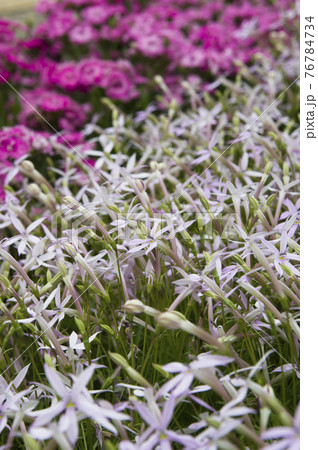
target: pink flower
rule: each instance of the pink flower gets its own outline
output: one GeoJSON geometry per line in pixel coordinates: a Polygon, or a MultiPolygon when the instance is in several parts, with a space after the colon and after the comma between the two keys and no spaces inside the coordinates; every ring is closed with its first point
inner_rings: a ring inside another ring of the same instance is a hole
{"type": "MultiPolygon", "coordinates": [[[[63,5],[64,7],[71,6],[81,6],[86,5],[92,2],[90,1],[92,0],[63,0],[63,5]]],[[[101,0],[95,0],[96,3],[103,1],[101,0]]]]}
{"type": "Polygon", "coordinates": [[[10,76],[10,72],[5,69],[4,67],[0,65],[0,76],[1,74],[0,80],[0,84],[1,84],[6,82],[2,79],[4,78],[5,80],[9,80],[10,76]]]}
{"type": "Polygon", "coordinates": [[[22,30],[23,26],[17,22],[0,18],[0,42],[5,42],[12,43],[12,42],[15,38],[15,30],[19,28],[22,30]]]}
{"type": "Polygon", "coordinates": [[[85,104],[81,104],[81,105],[68,96],[52,91],[39,88],[32,91],[23,91],[22,94],[28,103],[23,103],[23,108],[19,118],[21,122],[33,128],[38,127],[39,123],[43,124],[41,117],[36,112],[42,113],[48,121],[54,120],[58,119],[58,124],[63,129],[65,124],[67,130],[73,131],[78,127],[82,127],[86,119],[86,115],[90,109],[89,105],[85,104]],[[49,116],[43,113],[50,113],[49,116]],[[32,108],[28,105],[32,105],[32,108]]]}
{"type": "Polygon", "coordinates": [[[75,13],[72,11],[59,11],[57,15],[50,18],[48,22],[43,24],[47,26],[47,37],[53,40],[64,35],[74,26],[77,21],[75,13]]]}
{"type": "Polygon", "coordinates": [[[86,8],[82,11],[82,16],[84,20],[94,25],[100,25],[106,22],[108,18],[116,14],[122,13],[126,10],[123,6],[119,5],[96,5],[94,6],[90,6],[86,8]]]}
{"type": "Polygon", "coordinates": [[[40,0],[36,6],[35,9],[37,13],[41,14],[45,14],[52,11],[56,8],[56,2],[53,0],[40,0]]]}
{"type": "Polygon", "coordinates": [[[72,90],[76,89],[79,83],[79,74],[77,64],[70,62],[64,62],[66,63],[56,64],[51,75],[51,82],[56,85],[66,90],[72,90]]]}
{"type": "Polygon", "coordinates": [[[134,98],[137,93],[133,90],[133,86],[131,82],[127,76],[123,72],[117,71],[113,71],[110,78],[109,78],[106,90],[108,96],[114,99],[122,100],[122,101],[126,102],[134,98]]]}
{"type": "Polygon", "coordinates": [[[105,62],[96,58],[88,58],[82,60],[79,64],[78,68],[79,74],[79,84],[85,87],[91,87],[100,83],[103,77],[103,70],[105,62]]]}
{"type": "Polygon", "coordinates": [[[40,132],[35,132],[22,125],[11,127],[7,127],[0,131],[0,160],[3,162],[14,160],[24,155],[33,149],[41,151],[48,154],[52,154],[52,147],[48,139],[48,133],[40,132]]]}
{"type": "Polygon", "coordinates": [[[65,133],[61,136],[58,136],[57,138],[57,142],[64,144],[65,142],[66,141],[73,146],[83,143],[84,139],[84,135],[80,132],[67,132],[69,133],[65,133]]]}
{"type": "Polygon", "coordinates": [[[103,39],[112,41],[117,40],[122,37],[122,35],[125,33],[125,29],[126,28],[122,27],[113,28],[107,25],[104,25],[100,30],[100,37],[103,39]]]}
{"type": "Polygon", "coordinates": [[[164,45],[163,40],[159,35],[153,34],[154,35],[144,36],[140,36],[136,43],[138,50],[146,56],[151,57],[155,57],[160,55],[164,53],[165,49],[164,45]]]}
{"type": "Polygon", "coordinates": [[[52,149],[52,146],[49,140],[49,134],[44,132],[38,132],[33,134],[35,135],[34,136],[32,142],[32,146],[34,150],[36,150],[40,151],[45,154],[53,155],[54,153],[52,149]]]}
{"type": "Polygon", "coordinates": [[[79,128],[83,126],[86,120],[87,116],[86,114],[90,112],[90,104],[84,104],[80,105],[74,101],[71,101],[68,108],[65,113],[63,117],[59,118],[58,122],[60,128],[69,131],[74,131],[79,128]]]}
{"type": "Polygon", "coordinates": [[[33,132],[22,125],[20,125],[10,128],[6,128],[0,131],[0,150],[1,160],[10,159],[16,159],[27,153],[31,148],[32,142],[33,132]]]}
{"type": "Polygon", "coordinates": [[[82,24],[75,26],[71,31],[69,35],[70,41],[75,44],[86,44],[93,41],[97,38],[97,33],[90,25],[86,24],[82,24]]]}
{"type": "Polygon", "coordinates": [[[201,48],[197,47],[188,47],[187,50],[181,58],[180,63],[181,66],[189,68],[193,68],[200,67],[204,65],[206,61],[206,53],[201,48]]]}
{"type": "Polygon", "coordinates": [[[70,103],[70,101],[69,97],[54,92],[48,91],[44,91],[41,96],[39,103],[39,107],[44,111],[51,112],[55,112],[67,109],[70,103]]]}

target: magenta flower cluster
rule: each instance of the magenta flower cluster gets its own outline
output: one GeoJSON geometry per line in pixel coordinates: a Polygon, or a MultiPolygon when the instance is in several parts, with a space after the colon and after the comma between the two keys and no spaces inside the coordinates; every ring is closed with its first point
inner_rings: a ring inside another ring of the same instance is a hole
{"type": "MultiPolygon", "coordinates": [[[[37,7],[37,12],[43,15],[38,24],[32,29],[4,20],[0,21],[0,81],[7,80],[23,93],[29,103],[41,113],[47,113],[56,127],[74,131],[81,128],[89,114],[100,107],[99,98],[104,95],[114,100],[128,103],[140,96],[148,103],[153,99],[153,76],[161,74],[174,97],[181,102],[183,94],[181,83],[183,78],[203,89],[218,75],[235,73],[238,63],[248,64],[255,53],[272,54],[271,32],[284,31],[288,40],[288,18],[284,17],[286,9],[291,0],[279,0],[272,2],[261,0],[253,2],[237,0],[229,3],[224,0],[209,2],[201,0],[156,0],[151,2],[98,0],[64,0],[60,1],[42,0],[37,7]],[[91,108],[85,103],[89,100],[91,108]]],[[[18,122],[38,128],[43,126],[43,122],[31,112],[28,104],[23,102],[18,122]]],[[[9,98],[8,105],[15,103],[9,98]]]]}
{"type": "Polygon", "coordinates": [[[35,132],[22,125],[16,125],[18,126],[8,127],[0,130],[0,199],[2,200],[4,196],[4,192],[2,186],[5,179],[6,169],[10,168],[15,160],[17,160],[27,154],[32,150],[37,150],[44,154],[52,154],[52,146],[49,139],[49,134],[45,132],[35,132]]]}

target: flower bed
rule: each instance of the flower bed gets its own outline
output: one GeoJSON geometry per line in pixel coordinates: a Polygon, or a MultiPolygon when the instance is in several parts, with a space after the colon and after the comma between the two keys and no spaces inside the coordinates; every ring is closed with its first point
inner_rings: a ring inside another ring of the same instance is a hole
{"type": "Polygon", "coordinates": [[[4,81],[2,99],[9,112],[0,131],[1,179],[0,233],[1,341],[1,443],[8,448],[194,449],[299,448],[299,179],[298,70],[297,14],[290,2],[221,2],[185,1],[118,2],[70,0],[56,3],[43,0],[37,9],[45,18],[31,33],[3,22],[1,54],[10,56],[10,64],[3,67],[2,75],[24,98],[17,96],[4,81]]]}

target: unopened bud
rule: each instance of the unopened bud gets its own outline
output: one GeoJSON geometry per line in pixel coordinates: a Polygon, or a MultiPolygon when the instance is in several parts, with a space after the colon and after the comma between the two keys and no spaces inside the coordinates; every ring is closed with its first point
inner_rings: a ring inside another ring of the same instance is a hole
{"type": "Polygon", "coordinates": [[[173,311],[171,312],[165,312],[160,314],[157,318],[158,325],[164,328],[171,329],[179,329],[181,328],[184,321],[177,312],[173,311]]]}
{"type": "Polygon", "coordinates": [[[164,81],[163,77],[159,75],[156,75],[154,78],[155,83],[159,85],[163,92],[168,93],[169,91],[169,90],[165,82],[164,81]]]}
{"type": "Polygon", "coordinates": [[[277,196],[277,194],[273,194],[269,196],[266,202],[266,205],[267,207],[271,205],[276,198],[277,196]]]}
{"type": "Polygon", "coordinates": [[[206,263],[209,263],[212,259],[212,257],[208,252],[204,251],[203,252],[203,253],[206,263]]]}
{"type": "Polygon", "coordinates": [[[184,229],[181,233],[184,238],[188,243],[193,244],[194,244],[192,239],[189,233],[185,230],[184,229]]]}
{"type": "Polygon", "coordinates": [[[283,164],[283,175],[285,176],[289,176],[289,167],[287,163],[285,161],[283,164]]]}
{"type": "Polygon", "coordinates": [[[118,121],[119,113],[118,109],[113,109],[112,112],[112,119],[113,123],[116,123],[118,121]]]}
{"type": "Polygon", "coordinates": [[[140,192],[143,192],[144,190],[144,184],[141,180],[137,179],[136,181],[135,179],[135,184],[137,188],[140,192]]]}
{"type": "Polygon", "coordinates": [[[164,171],[166,168],[166,163],[162,162],[161,161],[158,165],[159,170],[164,171]]]}
{"type": "Polygon", "coordinates": [[[0,282],[2,282],[4,286],[8,289],[11,287],[10,283],[7,277],[2,274],[0,274],[0,282]]]}
{"type": "Polygon", "coordinates": [[[255,197],[249,196],[249,200],[252,207],[256,210],[260,209],[259,208],[259,205],[257,200],[254,198],[255,197]]]}
{"type": "Polygon", "coordinates": [[[65,265],[62,261],[58,261],[57,264],[58,267],[60,272],[64,278],[65,277],[69,274],[68,273],[67,269],[65,265]]]}
{"type": "Polygon", "coordinates": [[[65,243],[64,246],[65,249],[70,256],[75,257],[77,255],[77,251],[74,245],[70,243],[65,243]]]}
{"type": "Polygon", "coordinates": [[[205,197],[201,196],[200,197],[200,201],[203,206],[207,212],[208,210],[209,212],[210,208],[209,203],[207,199],[205,197]]]}
{"type": "Polygon", "coordinates": [[[284,271],[289,277],[293,278],[294,276],[294,274],[291,269],[287,266],[283,264],[281,264],[281,266],[284,271]]]}
{"type": "Polygon", "coordinates": [[[47,365],[51,368],[54,368],[54,364],[52,359],[50,355],[47,353],[45,353],[44,356],[44,360],[47,365]]]}
{"type": "Polygon", "coordinates": [[[47,195],[49,194],[49,190],[47,186],[45,184],[41,184],[41,188],[44,194],[47,195]]]}
{"type": "Polygon", "coordinates": [[[173,98],[170,103],[169,108],[168,114],[169,116],[170,121],[173,118],[176,111],[178,107],[178,106],[177,102],[175,98],[173,98]]]}
{"type": "Polygon", "coordinates": [[[233,256],[232,254],[232,259],[237,262],[237,263],[241,265],[245,264],[245,263],[243,259],[240,255],[236,254],[234,254],[233,256]]]}
{"type": "Polygon", "coordinates": [[[108,209],[110,209],[112,211],[117,213],[118,214],[122,213],[121,212],[119,208],[118,208],[114,205],[107,205],[108,209]]]}
{"type": "Polygon", "coordinates": [[[52,280],[52,274],[50,270],[48,269],[46,273],[46,278],[48,283],[50,283],[52,280]]]}
{"type": "Polygon", "coordinates": [[[264,171],[265,174],[268,175],[269,175],[272,169],[273,165],[273,164],[270,160],[266,165],[264,171]]]}
{"type": "Polygon", "coordinates": [[[100,326],[111,335],[116,337],[117,336],[114,331],[111,327],[107,325],[101,324],[100,326]]]}
{"type": "Polygon", "coordinates": [[[87,333],[86,332],[85,326],[83,322],[80,318],[76,317],[74,317],[74,320],[80,332],[83,336],[87,333]]]}
{"type": "Polygon", "coordinates": [[[41,448],[39,443],[28,433],[23,433],[22,436],[25,446],[26,449],[29,450],[40,450],[41,448]]]}
{"type": "Polygon", "coordinates": [[[145,306],[141,301],[137,299],[133,299],[126,302],[123,307],[126,310],[131,313],[140,313],[144,311],[145,307],[145,306]]]}
{"type": "Polygon", "coordinates": [[[121,355],[117,353],[109,352],[109,356],[115,363],[123,368],[127,369],[128,365],[128,364],[125,358],[121,355]]]}
{"type": "Polygon", "coordinates": [[[271,136],[275,141],[279,139],[278,138],[277,134],[272,131],[269,131],[269,136],[271,136]]]}
{"type": "Polygon", "coordinates": [[[30,161],[26,160],[21,163],[21,167],[25,172],[32,173],[34,170],[34,166],[32,162],[30,161]]]}
{"type": "Polygon", "coordinates": [[[128,365],[127,365],[125,369],[126,369],[128,375],[132,378],[140,385],[146,388],[150,388],[151,386],[151,384],[137,371],[128,365]]]}
{"type": "Polygon", "coordinates": [[[159,170],[159,164],[155,161],[151,161],[150,163],[150,167],[152,171],[156,171],[159,170]]]}
{"type": "Polygon", "coordinates": [[[34,197],[39,197],[41,195],[41,191],[38,185],[34,183],[32,183],[28,185],[27,188],[28,193],[34,197]]]}
{"type": "Polygon", "coordinates": [[[233,124],[235,128],[239,129],[240,121],[239,117],[236,115],[234,115],[233,120],[233,124]]]}
{"type": "Polygon", "coordinates": [[[73,197],[69,196],[66,196],[62,198],[62,201],[69,209],[74,210],[78,209],[80,205],[78,201],[73,197]]]}
{"type": "Polygon", "coordinates": [[[163,149],[163,150],[165,154],[166,154],[172,158],[174,158],[175,155],[174,154],[170,149],[166,148],[163,149]]]}
{"type": "Polygon", "coordinates": [[[141,236],[145,237],[148,236],[148,230],[147,228],[143,222],[140,222],[138,225],[138,226],[141,236]]]}

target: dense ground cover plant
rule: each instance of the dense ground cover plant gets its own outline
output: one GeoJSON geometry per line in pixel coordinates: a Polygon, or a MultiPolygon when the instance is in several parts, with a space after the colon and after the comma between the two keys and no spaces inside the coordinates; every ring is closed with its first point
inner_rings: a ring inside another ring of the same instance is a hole
{"type": "MultiPolygon", "coordinates": [[[[299,445],[299,238],[297,82],[285,93],[286,75],[267,58],[248,69],[244,67],[232,82],[221,76],[214,95],[198,93],[188,84],[188,102],[182,111],[173,99],[165,112],[155,104],[133,115],[125,114],[112,104],[112,125],[104,128],[93,122],[85,127],[86,144],[74,142],[72,149],[62,138],[32,134],[28,139],[40,138],[47,151],[45,171],[39,172],[34,164],[37,152],[21,152],[5,172],[5,200],[1,207],[1,350],[1,440],[12,448],[96,448],[145,449],[160,448],[213,449],[270,448],[297,449],[299,445]],[[278,101],[258,119],[260,113],[278,96],[278,101]]],[[[298,70],[289,48],[289,77],[298,70]]],[[[16,136],[25,132],[24,128],[10,131],[16,136]]]]}
{"type": "Polygon", "coordinates": [[[131,2],[90,0],[41,1],[37,11],[44,16],[31,28],[3,20],[0,25],[1,82],[2,128],[0,132],[0,443],[7,449],[97,448],[114,449],[299,449],[299,113],[297,11],[290,1],[218,1],[188,0],[131,2]]]}

